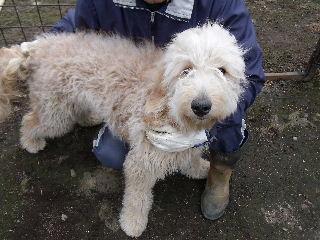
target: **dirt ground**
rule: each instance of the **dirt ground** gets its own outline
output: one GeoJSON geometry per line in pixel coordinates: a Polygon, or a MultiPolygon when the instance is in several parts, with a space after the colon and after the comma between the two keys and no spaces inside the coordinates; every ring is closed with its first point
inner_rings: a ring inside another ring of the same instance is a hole
{"type": "MultiPolygon", "coordinates": [[[[320,75],[311,82],[282,82],[267,84],[248,114],[248,125],[250,132],[250,139],[243,150],[243,158],[236,167],[232,180],[231,202],[224,217],[217,221],[208,221],[202,217],[200,209],[200,197],[203,190],[205,181],[188,179],[178,174],[158,183],[155,188],[154,204],[150,213],[148,227],[140,239],[260,239],[320,240],[320,111],[320,75]]],[[[91,152],[92,140],[99,128],[77,128],[67,136],[49,141],[48,147],[38,154],[32,155],[20,149],[18,141],[19,133],[18,128],[22,115],[26,110],[25,100],[21,99],[15,103],[15,114],[6,122],[0,126],[0,239],[20,240],[101,239],[128,239],[118,226],[118,218],[124,185],[122,173],[102,168],[97,162],[91,152]]],[[[264,1],[247,1],[257,27],[258,36],[265,53],[267,71],[285,71],[302,69],[319,37],[320,29],[320,0],[266,0],[264,1]]]]}

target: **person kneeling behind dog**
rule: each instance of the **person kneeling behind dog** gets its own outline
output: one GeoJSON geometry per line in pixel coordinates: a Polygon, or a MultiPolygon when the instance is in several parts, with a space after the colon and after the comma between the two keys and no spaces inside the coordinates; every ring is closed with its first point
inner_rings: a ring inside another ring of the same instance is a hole
{"type": "MultiPolygon", "coordinates": [[[[246,111],[253,103],[257,95],[261,90],[265,81],[262,51],[256,39],[256,33],[249,13],[243,0],[227,0],[223,1],[215,0],[173,0],[169,1],[163,0],[110,0],[106,1],[78,0],[75,9],[70,9],[65,17],[52,28],[52,32],[72,32],[89,29],[114,33],[130,38],[138,42],[144,40],[150,40],[160,47],[168,43],[175,34],[203,24],[209,21],[218,22],[228,29],[232,33],[243,48],[247,50],[245,55],[246,73],[249,83],[235,113],[220,123],[214,125],[210,131],[209,151],[204,155],[210,162],[210,168],[205,189],[201,199],[201,207],[203,215],[208,219],[215,220],[222,216],[229,201],[229,182],[234,165],[240,158],[240,149],[246,141],[248,136],[244,119],[246,111]]],[[[116,169],[121,169],[129,148],[127,144],[111,134],[106,125],[101,130],[98,137],[94,142],[93,152],[102,165],[116,169]]],[[[177,133],[169,132],[170,137],[174,138],[177,133]]]]}

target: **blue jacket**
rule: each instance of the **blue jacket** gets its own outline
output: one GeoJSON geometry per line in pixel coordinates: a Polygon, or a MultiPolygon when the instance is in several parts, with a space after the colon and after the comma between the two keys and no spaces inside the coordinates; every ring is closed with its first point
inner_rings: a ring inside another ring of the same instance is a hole
{"type": "Polygon", "coordinates": [[[243,0],[172,0],[153,13],[148,8],[143,0],[78,0],[75,10],[70,10],[64,18],[54,26],[52,30],[56,32],[66,31],[71,32],[77,29],[90,29],[101,30],[109,32],[114,32],[133,39],[139,41],[139,39],[148,39],[153,40],[156,45],[162,46],[168,43],[173,35],[187,29],[203,24],[209,20],[219,22],[230,30],[244,48],[250,50],[245,54],[246,68],[246,74],[250,82],[245,92],[236,112],[222,123],[217,125],[218,131],[214,131],[216,135],[222,135],[215,137],[222,139],[221,143],[217,148],[224,152],[231,152],[237,150],[239,144],[224,144],[234,136],[223,136],[225,131],[220,130],[233,126],[240,128],[247,108],[253,103],[257,95],[262,89],[265,79],[263,68],[263,57],[261,48],[257,42],[256,35],[252,20],[243,0]]]}

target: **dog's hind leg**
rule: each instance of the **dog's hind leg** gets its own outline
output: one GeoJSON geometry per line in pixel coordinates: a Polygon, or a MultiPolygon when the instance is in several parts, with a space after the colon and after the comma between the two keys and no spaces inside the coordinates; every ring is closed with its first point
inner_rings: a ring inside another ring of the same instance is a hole
{"type": "Polygon", "coordinates": [[[22,125],[20,131],[21,136],[20,137],[20,141],[22,148],[26,149],[29,153],[36,153],[41,150],[43,150],[46,144],[45,138],[51,138],[61,136],[71,130],[73,126],[73,123],[68,115],[62,116],[62,114],[56,115],[52,112],[42,114],[46,116],[41,118],[41,116],[35,111],[31,111],[24,116],[22,120],[22,125]]]}
{"type": "Polygon", "coordinates": [[[38,133],[41,131],[41,126],[39,118],[37,113],[35,112],[29,112],[23,117],[22,121],[22,125],[20,131],[21,136],[20,137],[20,142],[23,148],[27,150],[28,152],[32,153],[36,153],[41,150],[43,150],[46,144],[46,143],[45,139],[38,133]]]}
{"type": "Polygon", "coordinates": [[[148,219],[148,215],[152,205],[153,199],[152,189],[157,179],[157,177],[153,174],[141,164],[136,160],[140,161],[140,159],[134,159],[134,155],[130,151],[126,159],[124,170],[125,178],[125,189],[123,201],[123,207],[121,211],[120,218],[120,224],[122,229],[127,235],[132,237],[136,237],[140,236],[145,229],[147,225],[148,219]],[[128,162],[128,161],[134,162],[132,164],[128,162]]]}

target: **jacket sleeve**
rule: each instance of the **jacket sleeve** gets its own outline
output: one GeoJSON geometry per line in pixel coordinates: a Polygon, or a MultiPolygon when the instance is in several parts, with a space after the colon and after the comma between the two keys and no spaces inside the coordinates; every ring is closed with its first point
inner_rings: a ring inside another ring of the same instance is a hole
{"type": "Polygon", "coordinates": [[[75,23],[76,29],[89,29],[98,30],[100,29],[100,25],[98,19],[98,18],[93,0],[78,0],[77,3],[75,13],[75,23]]]}
{"type": "Polygon", "coordinates": [[[255,29],[251,17],[243,0],[228,0],[224,1],[216,1],[219,6],[213,7],[211,14],[212,19],[219,22],[228,29],[236,38],[239,44],[247,51],[245,55],[246,71],[246,75],[249,82],[238,104],[237,111],[222,122],[215,125],[210,131],[212,135],[215,135],[216,139],[215,141],[211,142],[211,146],[214,150],[222,152],[232,152],[238,150],[247,138],[244,121],[246,111],[253,103],[256,97],[261,91],[265,81],[265,77],[263,67],[263,55],[262,50],[257,42],[255,29]]]}
{"type": "Polygon", "coordinates": [[[50,31],[54,33],[65,32],[75,32],[75,9],[70,9],[64,17],[54,25],[50,31]]]}
{"type": "Polygon", "coordinates": [[[77,28],[78,29],[91,29],[98,30],[99,28],[98,19],[96,14],[95,7],[92,1],[93,0],[77,0],[77,4],[75,9],[70,9],[67,13],[60,21],[55,24],[51,30],[51,32],[75,32],[77,28]]]}
{"type": "MultiPolygon", "coordinates": [[[[265,81],[265,77],[263,67],[263,55],[262,50],[257,41],[255,29],[252,19],[244,2],[244,0],[227,0],[223,5],[218,8],[214,8],[212,13],[216,18],[219,21],[235,36],[239,44],[247,51],[245,55],[246,71],[246,75],[249,82],[248,86],[247,86],[239,104],[237,111],[241,111],[241,113],[235,113],[234,115],[244,115],[245,111],[252,105],[256,97],[261,91],[265,81]]],[[[232,116],[225,121],[232,120],[233,116],[232,116]]]]}

